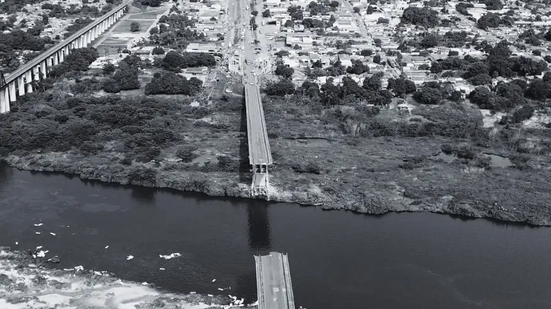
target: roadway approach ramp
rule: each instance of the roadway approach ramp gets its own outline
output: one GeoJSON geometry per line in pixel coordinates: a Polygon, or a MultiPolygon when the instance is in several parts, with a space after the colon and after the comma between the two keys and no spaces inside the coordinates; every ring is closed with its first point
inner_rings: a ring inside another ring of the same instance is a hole
{"type": "Polygon", "coordinates": [[[248,148],[249,150],[249,160],[251,165],[270,165],[273,163],[264,115],[261,98],[259,86],[255,84],[251,85],[247,83],[245,86],[245,94],[247,121],[248,148]]]}
{"type": "Polygon", "coordinates": [[[259,256],[254,256],[255,260],[257,282],[258,300],[258,309],[295,309],[294,298],[290,273],[288,258],[287,254],[272,252],[267,255],[259,256]]]}

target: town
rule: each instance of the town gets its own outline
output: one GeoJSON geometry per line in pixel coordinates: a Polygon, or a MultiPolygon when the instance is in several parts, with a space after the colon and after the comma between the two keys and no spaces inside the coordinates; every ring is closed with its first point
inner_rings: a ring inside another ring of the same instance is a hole
{"type": "Polygon", "coordinates": [[[81,178],[241,197],[256,197],[246,179],[251,179],[251,167],[247,161],[247,135],[244,90],[249,83],[260,86],[266,131],[273,158],[265,199],[377,214],[393,211],[430,211],[525,222],[538,225],[547,225],[548,192],[543,189],[526,197],[535,182],[544,189],[550,167],[549,106],[551,76],[547,63],[551,61],[549,19],[544,3],[492,0],[482,2],[432,1],[238,1],[213,0],[205,1],[118,0],[72,1],[2,1],[2,70],[5,78],[55,44],[59,44],[106,12],[121,8],[114,25],[65,57],[62,63],[44,61],[44,68],[20,79],[20,87],[13,82],[8,104],[3,106],[0,153],[8,163],[19,168],[79,174],[81,178]],[[504,194],[487,195],[488,190],[501,190],[504,194]],[[245,57],[248,52],[254,53],[254,59],[245,57]],[[251,75],[243,70],[250,65],[251,75]]]}
{"type": "Polygon", "coordinates": [[[386,305],[390,308],[464,307],[468,303],[483,307],[548,303],[549,294],[534,287],[546,286],[545,266],[531,250],[542,250],[545,229],[524,229],[525,225],[551,227],[551,12],[546,1],[508,0],[55,0],[0,0],[0,215],[0,285],[0,307],[19,308],[119,307],[162,308],[303,308],[300,303],[325,308],[359,308],[386,305]]]}

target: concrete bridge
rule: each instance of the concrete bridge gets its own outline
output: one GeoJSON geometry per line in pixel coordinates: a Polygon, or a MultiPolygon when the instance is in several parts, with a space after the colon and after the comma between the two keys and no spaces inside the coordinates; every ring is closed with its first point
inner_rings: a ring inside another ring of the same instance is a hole
{"type": "Polygon", "coordinates": [[[6,113],[10,111],[10,103],[16,101],[18,97],[33,92],[33,84],[47,77],[53,67],[64,61],[65,57],[71,53],[73,49],[85,48],[118,21],[124,15],[128,5],[133,0],[125,0],[123,3],[85,27],[72,35],[68,38],[57,44],[8,75],[0,84],[0,113],[6,113]]]}
{"type": "Polygon", "coordinates": [[[270,254],[262,256],[255,256],[255,260],[257,283],[258,305],[258,309],[295,309],[294,298],[290,273],[288,258],[287,254],[275,252],[270,252],[270,254]]]}
{"type": "Polygon", "coordinates": [[[252,35],[250,29],[247,29],[245,36],[245,46],[244,50],[245,54],[245,62],[243,72],[243,81],[245,89],[245,97],[247,121],[247,132],[248,140],[249,160],[253,170],[253,176],[251,188],[251,195],[256,196],[265,195],[269,200],[269,181],[268,166],[273,163],[269,141],[266,126],[259,86],[258,87],[256,75],[254,71],[255,56],[254,55],[254,48],[252,45],[252,35]]]}

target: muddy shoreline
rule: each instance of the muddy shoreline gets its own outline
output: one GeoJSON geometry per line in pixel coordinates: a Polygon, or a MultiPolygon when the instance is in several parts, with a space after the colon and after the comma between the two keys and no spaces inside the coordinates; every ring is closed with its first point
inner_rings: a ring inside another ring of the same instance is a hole
{"type": "MultiPolygon", "coordinates": [[[[162,164],[146,163],[139,166],[124,166],[120,164],[105,164],[86,159],[78,160],[66,154],[35,154],[23,157],[12,155],[0,159],[6,162],[9,166],[24,170],[38,172],[54,172],[77,176],[84,180],[95,180],[103,182],[157,188],[166,188],[180,191],[200,193],[215,197],[226,197],[249,198],[249,184],[244,182],[239,175],[227,173],[209,173],[197,171],[166,171],[162,164]]],[[[462,201],[446,195],[429,201],[422,201],[409,198],[402,193],[397,194],[391,190],[387,192],[376,192],[376,187],[370,192],[360,192],[361,200],[357,195],[344,198],[342,194],[329,195],[306,191],[290,191],[281,188],[288,187],[289,183],[282,184],[288,175],[276,173],[273,178],[274,186],[269,201],[274,202],[294,203],[304,206],[315,206],[327,210],[347,210],[358,214],[381,215],[392,212],[428,212],[452,215],[468,218],[485,218],[505,222],[526,224],[534,226],[551,226],[551,215],[546,207],[539,210],[530,209],[530,213],[523,211],[522,207],[505,207],[484,200],[462,201]]]]}

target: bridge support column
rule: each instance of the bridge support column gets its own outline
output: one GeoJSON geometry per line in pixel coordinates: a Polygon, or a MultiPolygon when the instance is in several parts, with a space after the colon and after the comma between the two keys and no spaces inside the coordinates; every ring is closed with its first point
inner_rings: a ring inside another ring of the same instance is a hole
{"type": "Polygon", "coordinates": [[[0,91],[0,113],[6,113],[10,111],[10,105],[9,107],[10,102],[9,101],[8,90],[9,89],[5,88],[4,89],[0,91]]]}
{"type": "Polygon", "coordinates": [[[19,96],[21,96],[25,95],[25,80],[23,75],[19,77],[18,76],[17,82],[18,80],[18,88],[19,96]]]}
{"type": "Polygon", "coordinates": [[[52,57],[52,67],[58,65],[59,61],[58,63],[58,54],[56,53],[54,53],[52,57]]]}
{"type": "Polygon", "coordinates": [[[52,61],[53,63],[53,57],[48,57],[46,60],[46,68],[47,72],[51,71],[51,70],[53,66],[52,61]]]}
{"type": "Polygon", "coordinates": [[[39,81],[41,80],[40,73],[40,67],[38,66],[34,67],[33,66],[32,72],[33,70],[33,80],[35,81],[39,81]]]}
{"type": "Polygon", "coordinates": [[[14,81],[10,83],[8,87],[9,92],[9,96],[10,102],[15,102],[17,97],[16,92],[16,81],[14,81]]]}
{"type": "Polygon", "coordinates": [[[30,70],[25,73],[26,91],[26,93],[31,93],[33,92],[32,83],[32,72],[30,70]]]}
{"type": "Polygon", "coordinates": [[[58,51],[59,60],[59,64],[60,63],[64,61],[64,49],[62,49],[58,51]]]}
{"type": "Polygon", "coordinates": [[[42,61],[44,62],[41,62],[40,66],[40,70],[42,78],[40,79],[42,79],[46,78],[47,72],[46,61],[42,61]]]}

